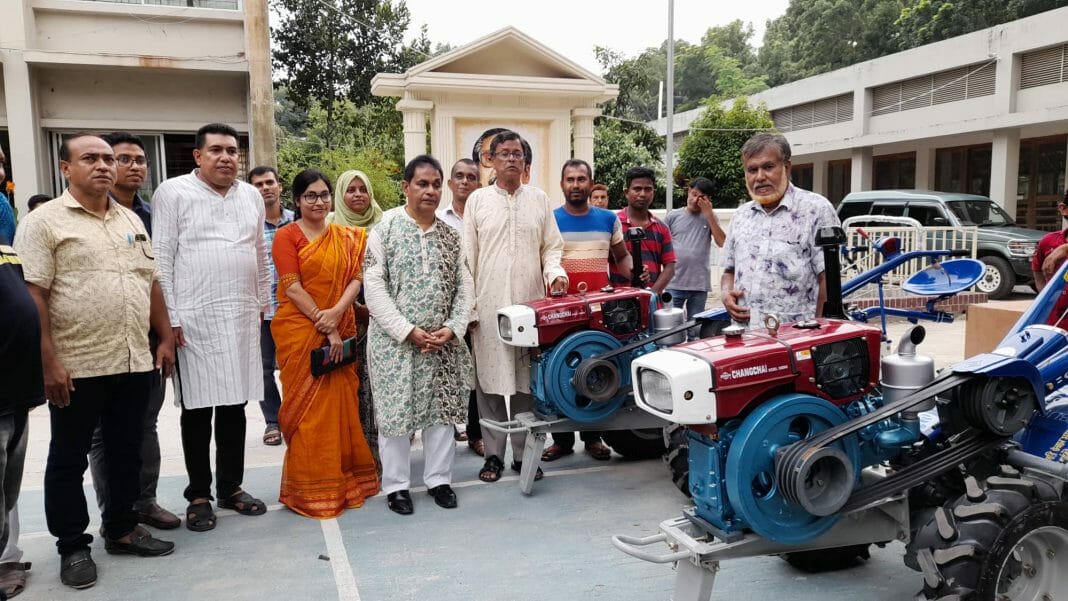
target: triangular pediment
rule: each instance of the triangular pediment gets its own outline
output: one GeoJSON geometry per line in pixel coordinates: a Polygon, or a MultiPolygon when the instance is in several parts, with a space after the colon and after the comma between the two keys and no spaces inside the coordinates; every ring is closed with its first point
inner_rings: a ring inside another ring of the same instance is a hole
{"type": "Polygon", "coordinates": [[[416,66],[404,74],[410,79],[416,75],[433,73],[567,79],[580,80],[603,85],[605,80],[513,27],[506,27],[480,39],[416,66]]]}

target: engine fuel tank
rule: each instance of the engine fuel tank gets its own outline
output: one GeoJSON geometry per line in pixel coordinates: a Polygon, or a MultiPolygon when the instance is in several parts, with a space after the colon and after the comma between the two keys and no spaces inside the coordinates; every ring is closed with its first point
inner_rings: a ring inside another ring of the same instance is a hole
{"type": "Polygon", "coordinates": [[[736,336],[718,336],[676,346],[672,350],[694,355],[709,363],[713,372],[713,386],[718,419],[723,420],[742,415],[774,394],[786,391],[810,394],[838,405],[844,405],[871,392],[879,378],[879,352],[881,333],[879,329],[854,322],[829,319],[783,325],[773,337],[766,329],[753,329],[736,336]]]}

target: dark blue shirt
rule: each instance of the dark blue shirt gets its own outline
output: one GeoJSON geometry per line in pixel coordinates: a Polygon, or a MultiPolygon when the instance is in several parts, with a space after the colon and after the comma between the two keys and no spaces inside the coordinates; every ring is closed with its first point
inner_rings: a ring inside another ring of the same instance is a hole
{"type": "MultiPolygon", "coordinates": [[[[150,237],[152,233],[151,214],[151,206],[140,198],[140,194],[135,194],[131,209],[139,216],[142,221],[150,237]]],[[[110,197],[117,202],[119,202],[115,196],[109,193],[110,197]]]]}

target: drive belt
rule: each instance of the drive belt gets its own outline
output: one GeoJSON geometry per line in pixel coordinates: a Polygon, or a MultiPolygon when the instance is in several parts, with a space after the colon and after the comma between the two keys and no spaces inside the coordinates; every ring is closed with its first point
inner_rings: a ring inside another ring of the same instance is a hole
{"type": "Polygon", "coordinates": [[[955,466],[1002,443],[1006,438],[994,434],[970,429],[960,440],[953,442],[951,446],[923,460],[871,485],[855,490],[841,511],[847,513],[916,486],[951,469],[955,466]]]}

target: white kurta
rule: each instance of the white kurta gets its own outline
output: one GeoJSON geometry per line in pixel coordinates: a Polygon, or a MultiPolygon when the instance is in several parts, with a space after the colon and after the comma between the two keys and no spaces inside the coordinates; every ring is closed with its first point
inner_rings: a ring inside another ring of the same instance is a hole
{"type": "Polygon", "coordinates": [[[513,196],[495,185],[475,190],[468,199],[464,214],[464,245],[474,277],[475,305],[472,312],[479,325],[471,334],[476,362],[476,376],[483,391],[490,394],[511,395],[517,391],[530,392],[530,380],[528,350],[505,345],[497,335],[497,310],[502,307],[545,297],[548,285],[557,277],[567,277],[560,264],[563,247],[563,241],[554,217],[550,200],[544,191],[532,186],[521,186],[513,196]]]}
{"type": "Polygon", "coordinates": [[[260,315],[268,307],[271,283],[263,226],[266,210],[259,192],[248,183],[236,181],[224,197],[213,190],[194,173],[164,181],[152,196],[153,248],[160,271],[160,281],[169,312],[172,327],[181,327],[187,345],[177,351],[179,366],[174,386],[184,406],[190,409],[239,404],[263,398],[263,379],[259,345],[260,315]]]}

